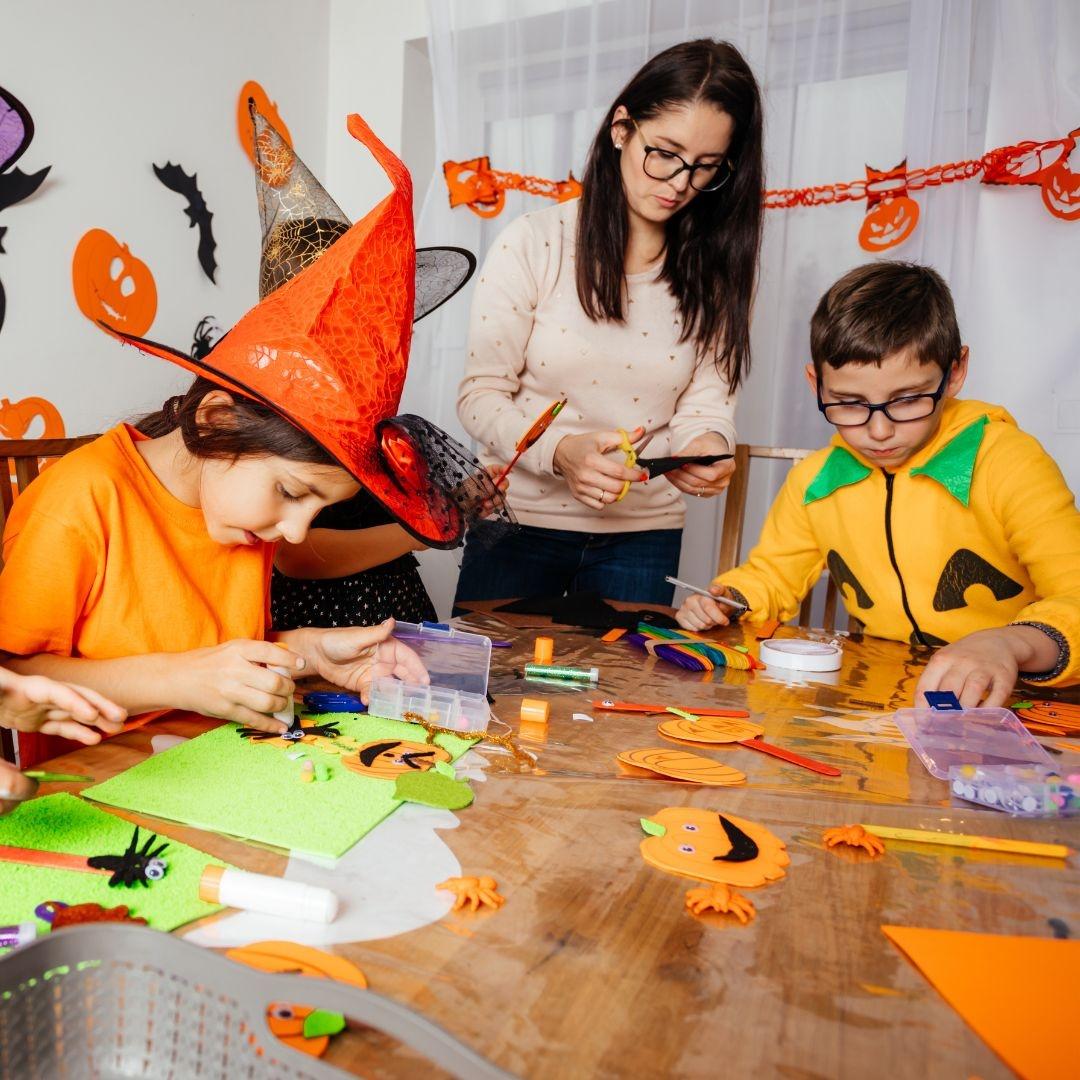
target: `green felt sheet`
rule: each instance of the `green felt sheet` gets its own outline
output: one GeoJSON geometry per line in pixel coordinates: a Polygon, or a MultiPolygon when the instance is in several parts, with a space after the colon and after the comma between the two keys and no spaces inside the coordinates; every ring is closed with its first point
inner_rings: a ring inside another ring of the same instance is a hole
{"type": "MultiPolygon", "coordinates": [[[[355,714],[322,714],[307,719],[308,724],[338,721],[342,738],[332,743],[341,753],[327,752],[311,742],[294,743],[286,747],[241,738],[236,727],[229,723],[152,757],[109,780],[83,790],[82,795],[98,802],[289,850],[330,858],[339,857],[402,803],[394,797],[395,781],[358,775],[340,764],[350,745],[392,739],[425,742],[424,728],[394,720],[355,714]],[[315,764],[329,767],[329,780],[304,783],[301,779],[302,761],[285,757],[288,752],[299,751],[315,764]]],[[[440,734],[434,739],[456,759],[474,742],[440,734]]]]}
{"type": "MultiPolygon", "coordinates": [[[[146,886],[110,887],[104,875],[0,862],[0,925],[36,920],[41,933],[47,932],[48,924],[35,919],[34,907],[50,899],[72,904],[95,902],[107,908],[125,904],[132,915],[147,919],[152,928],[167,931],[222,909],[220,905],[205,903],[198,898],[198,881],[207,863],[222,863],[204,853],[172,840],[161,856],[168,863],[165,877],[146,886]]],[[[0,818],[0,845],[84,855],[123,853],[129,845],[134,825],[89,805],[72,794],[59,793],[28,800],[7,816],[0,818]]],[[[140,846],[152,833],[140,827],[140,846]]]]}

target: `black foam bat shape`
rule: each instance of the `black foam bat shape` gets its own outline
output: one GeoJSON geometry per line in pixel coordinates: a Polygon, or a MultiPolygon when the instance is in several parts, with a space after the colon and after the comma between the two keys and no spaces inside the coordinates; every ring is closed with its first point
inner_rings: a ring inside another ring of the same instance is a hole
{"type": "Polygon", "coordinates": [[[17,168],[4,173],[0,173],[0,211],[24,200],[34,193],[43,182],[52,167],[48,166],[34,173],[28,174],[17,168]]]}
{"type": "Polygon", "coordinates": [[[187,175],[181,166],[168,162],[163,166],[153,165],[153,170],[161,182],[169,189],[185,197],[188,205],[185,209],[191,227],[198,227],[199,233],[198,257],[201,267],[209,279],[216,284],[215,276],[217,267],[215,256],[216,246],[211,224],[213,215],[209,210],[197,182],[197,174],[187,175]]]}
{"type": "Polygon", "coordinates": [[[636,464],[647,471],[651,478],[660,476],[688,464],[711,465],[722,460],[729,460],[735,455],[729,454],[711,454],[707,455],[687,455],[656,458],[638,458],[636,464]]]}

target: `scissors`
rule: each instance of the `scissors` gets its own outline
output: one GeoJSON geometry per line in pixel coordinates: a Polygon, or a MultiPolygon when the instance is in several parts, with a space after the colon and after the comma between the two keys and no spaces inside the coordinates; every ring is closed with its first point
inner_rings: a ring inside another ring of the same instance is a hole
{"type": "MultiPolygon", "coordinates": [[[[624,454],[624,461],[627,468],[634,468],[638,463],[638,454],[646,447],[653,437],[652,433],[644,435],[636,448],[630,442],[628,432],[620,427],[618,431],[621,437],[620,449],[624,454]]],[[[623,488],[614,501],[618,502],[622,500],[630,490],[631,481],[624,481],[623,488]]]]}

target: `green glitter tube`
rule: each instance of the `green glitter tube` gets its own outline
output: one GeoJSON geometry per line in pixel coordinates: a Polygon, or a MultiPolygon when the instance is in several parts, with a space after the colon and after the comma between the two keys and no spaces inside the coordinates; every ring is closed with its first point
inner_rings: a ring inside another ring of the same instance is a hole
{"type": "Polygon", "coordinates": [[[594,685],[599,681],[599,668],[581,669],[562,666],[530,663],[525,665],[524,671],[526,679],[538,678],[548,680],[552,679],[587,683],[594,685]]]}

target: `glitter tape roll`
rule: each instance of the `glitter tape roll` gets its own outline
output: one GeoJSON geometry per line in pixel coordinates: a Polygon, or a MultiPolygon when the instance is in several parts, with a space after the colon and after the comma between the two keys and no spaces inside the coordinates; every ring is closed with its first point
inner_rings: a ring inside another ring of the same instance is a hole
{"type": "Polygon", "coordinates": [[[552,638],[544,636],[535,638],[534,651],[534,663],[547,665],[552,663],[554,651],[554,642],[552,638]]]}
{"type": "Polygon", "coordinates": [[[762,662],[773,667],[814,672],[834,671],[840,669],[842,661],[842,650],[838,645],[798,638],[772,639],[760,642],[759,657],[762,662]]]}
{"type": "Polygon", "coordinates": [[[548,701],[541,699],[523,698],[520,707],[520,719],[524,722],[547,724],[549,719],[550,706],[548,701]]]}

